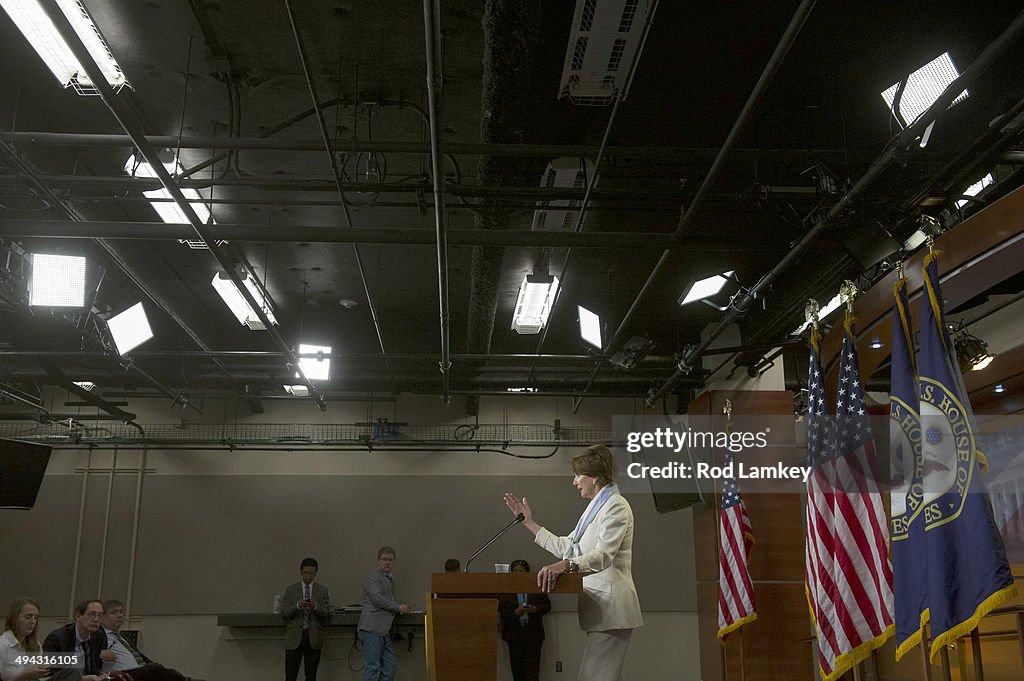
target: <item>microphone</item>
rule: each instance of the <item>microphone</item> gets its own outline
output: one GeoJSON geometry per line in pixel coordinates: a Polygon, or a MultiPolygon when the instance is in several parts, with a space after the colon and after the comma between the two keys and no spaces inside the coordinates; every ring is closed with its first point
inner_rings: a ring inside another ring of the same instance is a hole
{"type": "Polygon", "coordinates": [[[525,521],[525,516],[523,513],[519,513],[513,520],[470,556],[467,560],[465,565],[464,572],[468,573],[470,563],[481,553],[512,527],[525,521]]]}

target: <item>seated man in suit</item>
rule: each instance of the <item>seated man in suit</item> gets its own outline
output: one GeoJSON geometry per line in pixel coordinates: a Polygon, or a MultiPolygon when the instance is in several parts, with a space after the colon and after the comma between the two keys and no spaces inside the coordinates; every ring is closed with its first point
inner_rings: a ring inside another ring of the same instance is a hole
{"type": "Polygon", "coordinates": [[[187,678],[176,670],[167,668],[151,660],[125,637],[121,635],[120,631],[125,621],[124,605],[120,600],[109,599],[103,602],[104,612],[101,618],[101,631],[106,638],[107,648],[103,666],[103,671],[126,671],[134,681],[181,681],[187,678]]]}
{"type": "Polygon", "coordinates": [[[285,622],[285,663],[286,681],[296,681],[300,664],[304,664],[305,681],[315,681],[321,654],[321,629],[328,624],[330,616],[329,593],[327,587],[314,581],[318,570],[318,562],[313,558],[304,558],[300,564],[300,581],[286,587],[282,600],[282,615],[285,622]]]}
{"type": "MultiPolygon", "coordinates": [[[[79,602],[74,609],[74,622],[49,632],[43,643],[43,651],[53,653],[79,653],[82,657],[82,670],[85,675],[100,674],[103,661],[102,654],[107,650],[107,639],[100,629],[100,618],[103,613],[103,603],[97,599],[79,602]]],[[[113,659],[113,654],[106,651],[106,657],[113,659]]]]}

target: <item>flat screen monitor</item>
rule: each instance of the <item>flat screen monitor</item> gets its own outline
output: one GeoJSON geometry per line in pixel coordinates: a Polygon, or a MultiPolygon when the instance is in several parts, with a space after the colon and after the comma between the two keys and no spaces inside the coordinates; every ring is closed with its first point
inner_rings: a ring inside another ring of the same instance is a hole
{"type": "Polygon", "coordinates": [[[12,508],[29,509],[33,507],[47,467],[52,448],[44,445],[4,439],[0,439],[0,508],[12,508]]]}

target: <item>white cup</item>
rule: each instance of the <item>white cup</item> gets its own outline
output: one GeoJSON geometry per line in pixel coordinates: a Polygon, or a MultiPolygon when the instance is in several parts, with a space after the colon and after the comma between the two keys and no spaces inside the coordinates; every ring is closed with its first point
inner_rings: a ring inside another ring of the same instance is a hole
{"type": "Polygon", "coordinates": [[[495,563],[495,573],[510,573],[510,564],[504,563],[495,563]]]}

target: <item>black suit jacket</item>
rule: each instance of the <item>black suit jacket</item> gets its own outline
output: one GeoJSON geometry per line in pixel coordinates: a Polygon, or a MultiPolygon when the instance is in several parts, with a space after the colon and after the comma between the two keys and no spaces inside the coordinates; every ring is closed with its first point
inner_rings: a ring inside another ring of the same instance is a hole
{"type": "MultiPolygon", "coordinates": [[[[43,643],[44,652],[63,653],[82,652],[76,649],[76,642],[77,638],[75,630],[76,624],[73,622],[65,626],[54,630],[48,634],[43,643]]],[[[99,654],[108,646],[106,636],[102,628],[93,633],[87,641],[84,674],[99,674],[103,665],[99,654]]]]}
{"type": "Polygon", "coordinates": [[[531,640],[539,642],[544,640],[545,634],[542,620],[542,616],[550,612],[551,606],[549,597],[543,593],[528,593],[527,598],[527,604],[536,606],[537,612],[529,614],[527,625],[521,624],[519,618],[514,612],[518,607],[518,599],[516,594],[504,594],[500,597],[498,606],[502,627],[502,638],[506,641],[518,641],[531,640]]]}

